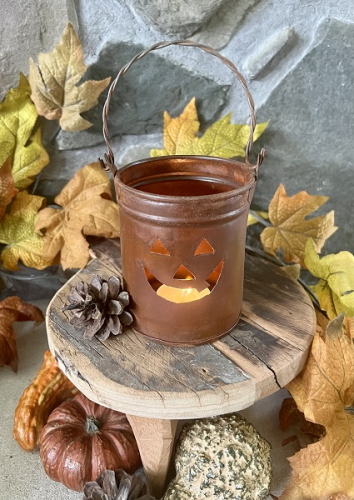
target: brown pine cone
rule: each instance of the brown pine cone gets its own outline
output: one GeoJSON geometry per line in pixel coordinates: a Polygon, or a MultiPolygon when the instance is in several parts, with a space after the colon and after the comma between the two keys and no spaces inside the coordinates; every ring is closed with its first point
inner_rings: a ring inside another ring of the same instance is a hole
{"type": "Polygon", "coordinates": [[[115,276],[110,277],[107,281],[94,274],[90,283],[80,282],[74,287],[71,288],[71,293],[68,297],[69,304],[62,309],[64,311],[73,311],[74,316],[69,323],[84,330],[84,339],[92,339],[94,335],[101,340],[106,340],[110,334],[117,335],[122,333],[123,326],[132,324],[133,319],[132,315],[127,311],[123,309],[129,304],[129,295],[127,291],[122,290],[122,283],[121,279],[115,276]]]}
{"type": "Polygon", "coordinates": [[[83,500],[156,500],[156,498],[150,495],[145,476],[141,469],[137,471],[132,475],[127,474],[124,470],[119,469],[115,472],[110,470],[106,470],[94,481],[87,482],[84,487],[84,493],[83,500]]]}

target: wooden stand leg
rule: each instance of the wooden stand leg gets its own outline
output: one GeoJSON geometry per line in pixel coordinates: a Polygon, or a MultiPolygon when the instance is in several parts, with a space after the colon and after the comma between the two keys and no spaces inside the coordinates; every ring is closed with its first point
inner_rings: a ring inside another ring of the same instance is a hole
{"type": "Polygon", "coordinates": [[[159,498],[163,495],[167,475],[174,444],[178,420],[169,420],[153,419],[127,415],[137,441],[145,473],[148,480],[151,491],[153,495],[159,498]]]}

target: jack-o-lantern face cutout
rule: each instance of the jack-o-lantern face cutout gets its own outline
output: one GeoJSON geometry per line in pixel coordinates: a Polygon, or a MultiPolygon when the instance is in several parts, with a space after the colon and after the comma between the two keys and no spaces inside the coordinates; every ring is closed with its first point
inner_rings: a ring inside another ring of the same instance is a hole
{"type": "MultiPolygon", "coordinates": [[[[209,295],[217,284],[221,275],[224,263],[224,258],[215,266],[211,267],[212,271],[204,278],[197,277],[198,271],[198,259],[204,259],[215,254],[215,250],[204,237],[193,253],[193,259],[196,259],[192,269],[181,263],[177,268],[172,270],[172,276],[173,286],[163,283],[144,265],[144,269],[147,280],[151,287],[157,294],[161,298],[174,303],[183,303],[197,301],[209,295]]],[[[151,246],[150,253],[166,257],[171,257],[170,251],[159,238],[151,246]]],[[[205,268],[205,261],[202,267],[205,268]]]]}

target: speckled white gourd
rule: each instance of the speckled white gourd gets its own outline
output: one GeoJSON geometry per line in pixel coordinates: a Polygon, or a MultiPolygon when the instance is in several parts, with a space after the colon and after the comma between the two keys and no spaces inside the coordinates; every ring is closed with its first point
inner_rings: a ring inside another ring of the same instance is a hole
{"type": "Polygon", "coordinates": [[[170,484],[162,500],[199,500],[206,499],[261,500],[266,498],[270,491],[271,473],[271,466],[270,445],[257,431],[253,426],[238,414],[232,414],[224,416],[199,420],[184,426],[180,435],[175,456],[176,477],[170,484]]]}

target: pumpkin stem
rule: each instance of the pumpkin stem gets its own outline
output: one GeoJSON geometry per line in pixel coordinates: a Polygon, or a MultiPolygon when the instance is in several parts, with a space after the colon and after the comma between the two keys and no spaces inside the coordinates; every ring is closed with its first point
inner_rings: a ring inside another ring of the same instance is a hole
{"type": "Polygon", "coordinates": [[[85,426],[86,432],[90,434],[95,434],[98,432],[101,425],[101,424],[94,416],[90,415],[91,416],[87,416],[85,426]]]}

